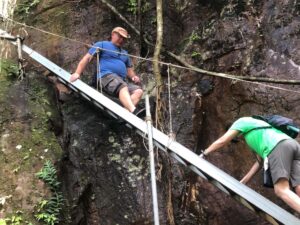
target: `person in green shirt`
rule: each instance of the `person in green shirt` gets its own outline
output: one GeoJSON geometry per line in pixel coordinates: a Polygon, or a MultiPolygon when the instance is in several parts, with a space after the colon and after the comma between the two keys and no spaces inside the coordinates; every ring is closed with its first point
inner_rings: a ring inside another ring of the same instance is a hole
{"type": "Polygon", "coordinates": [[[257,154],[257,160],[246,175],[239,181],[244,184],[248,183],[251,179],[259,170],[262,160],[267,158],[271,173],[271,176],[273,181],[275,194],[300,214],[300,146],[297,141],[296,141],[284,133],[272,127],[267,123],[261,120],[255,119],[251,117],[242,117],[234,122],[227,132],[222,136],[211,144],[200,156],[201,157],[207,156],[210,153],[226,145],[237,136],[243,135],[247,144],[253,152],[257,154]],[[290,182],[295,191],[294,193],[290,188],[290,182]],[[254,129],[252,128],[263,127],[263,129],[254,129]]]}

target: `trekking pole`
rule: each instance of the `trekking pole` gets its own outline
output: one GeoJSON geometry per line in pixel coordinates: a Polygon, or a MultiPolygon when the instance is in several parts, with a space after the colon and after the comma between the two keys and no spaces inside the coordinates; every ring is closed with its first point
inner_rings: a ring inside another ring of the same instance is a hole
{"type": "Polygon", "coordinates": [[[152,121],[150,112],[149,95],[147,94],[145,99],[146,103],[146,119],[148,134],[149,153],[150,161],[151,178],[152,192],[153,205],[154,219],[154,223],[155,225],[159,225],[159,215],[158,210],[157,191],[156,185],[155,166],[154,158],[153,145],[152,125],[152,121]]]}

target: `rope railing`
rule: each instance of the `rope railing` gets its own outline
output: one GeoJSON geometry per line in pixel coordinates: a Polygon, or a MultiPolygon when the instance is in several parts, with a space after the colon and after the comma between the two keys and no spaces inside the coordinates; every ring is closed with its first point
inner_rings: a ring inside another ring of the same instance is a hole
{"type": "MultiPolygon", "coordinates": [[[[191,71],[212,76],[229,79],[246,83],[250,84],[254,84],[262,86],[273,89],[289,92],[300,94],[300,91],[288,89],[286,88],[270,85],[262,83],[260,82],[273,83],[283,84],[296,85],[300,85],[300,80],[275,79],[271,78],[264,77],[244,76],[240,76],[223,73],[210,71],[198,68],[190,65],[185,62],[179,58],[175,55],[169,52],[172,56],[180,61],[184,66],[179,65],[152,59],[134,55],[132,54],[116,52],[116,51],[104,49],[99,47],[94,47],[100,50],[103,50],[116,53],[120,55],[126,55],[143,61],[156,62],[162,65],[170,66],[178,69],[182,69],[191,71]]],[[[33,26],[28,25],[4,16],[0,14],[3,19],[19,25],[25,27],[36,30],[43,33],[57,37],[63,39],[89,47],[93,47],[93,45],[74,39],[50,32],[33,26]]]]}

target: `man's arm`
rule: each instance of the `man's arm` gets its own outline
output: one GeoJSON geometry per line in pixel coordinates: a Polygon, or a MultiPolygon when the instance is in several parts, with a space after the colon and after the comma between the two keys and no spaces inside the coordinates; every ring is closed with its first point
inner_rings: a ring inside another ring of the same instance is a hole
{"type": "Polygon", "coordinates": [[[140,79],[136,74],[133,68],[132,67],[128,67],[127,70],[127,76],[135,83],[140,83],[140,79]]]}
{"type": "Polygon", "coordinates": [[[206,155],[226,145],[234,138],[239,134],[239,131],[237,130],[228,130],[225,134],[214,142],[205,150],[203,154],[206,155]]]}
{"type": "Polygon", "coordinates": [[[257,160],[253,165],[246,175],[240,180],[241,183],[246,184],[252,179],[254,175],[258,172],[262,165],[262,159],[258,156],[257,160]]]}
{"type": "Polygon", "coordinates": [[[72,74],[70,78],[70,81],[73,82],[80,78],[81,73],[83,72],[89,62],[92,60],[93,56],[91,54],[87,53],[81,60],[78,65],[76,70],[75,73],[72,74]]]}

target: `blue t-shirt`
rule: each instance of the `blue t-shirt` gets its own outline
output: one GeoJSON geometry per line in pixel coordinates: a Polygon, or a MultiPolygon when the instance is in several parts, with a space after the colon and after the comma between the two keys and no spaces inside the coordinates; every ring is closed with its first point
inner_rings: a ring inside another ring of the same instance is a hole
{"type": "Polygon", "coordinates": [[[99,65],[100,69],[100,76],[103,77],[104,75],[114,73],[120,76],[121,76],[124,80],[127,74],[127,68],[132,67],[131,61],[128,55],[123,55],[129,53],[123,49],[116,46],[111,42],[109,41],[101,41],[103,42],[98,42],[93,45],[94,46],[89,49],[88,53],[92,55],[96,55],[97,46],[99,49],[100,47],[100,61],[99,65]]]}

